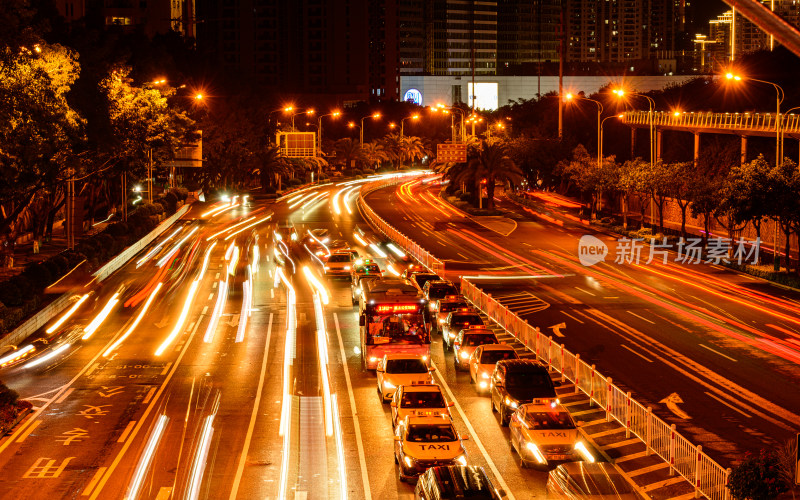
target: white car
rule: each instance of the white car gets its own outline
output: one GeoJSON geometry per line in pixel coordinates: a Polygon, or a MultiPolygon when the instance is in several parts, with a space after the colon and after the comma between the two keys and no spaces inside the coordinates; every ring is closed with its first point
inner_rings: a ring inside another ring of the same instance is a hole
{"type": "Polygon", "coordinates": [[[421,356],[410,354],[387,354],[378,363],[376,371],[377,379],[377,389],[382,403],[386,403],[391,400],[397,388],[402,385],[433,384],[433,378],[431,373],[434,369],[428,367],[428,360],[421,356]]]}
{"type": "Polygon", "coordinates": [[[476,390],[479,394],[484,393],[488,393],[492,375],[494,371],[496,363],[501,360],[512,359],[519,359],[519,356],[512,346],[505,344],[486,344],[477,347],[470,357],[469,363],[470,381],[476,386],[476,390]]]}
{"type": "Polygon", "coordinates": [[[350,278],[353,266],[356,259],[351,251],[339,251],[331,254],[326,260],[324,265],[324,269],[326,276],[332,277],[341,277],[350,278]]]}

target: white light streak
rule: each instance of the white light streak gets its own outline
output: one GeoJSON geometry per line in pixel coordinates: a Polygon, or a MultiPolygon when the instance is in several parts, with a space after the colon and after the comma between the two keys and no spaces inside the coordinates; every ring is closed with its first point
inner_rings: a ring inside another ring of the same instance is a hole
{"type": "Polygon", "coordinates": [[[150,467],[157,447],[163,434],[169,419],[167,416],[162,414],[159,417],[154,428],[149,437],[141,458],[136,467],[132,480],[125,498],[131,500],[137,499],[145,478],[150,467]]]}
{"type": "Polygon", "coordinates": [[[354,238],[362,245],[365,247],[366,247],[369,245],[366,240],[357,233],[353,233],[354,238]]]}
{"type": "Polygon", "coordinates": [[[196,226],[181,240],[163,257],[157,262],[157,267],[161,267],[170,259],[172,255],[180,249],[180,248],[193,233],[197,231],[198,227],[196,226]]]}
{"type": "Polygon", "coordinates": [[[256,218],[255,216],[252,216],[247,219],[236,224],[230,227],[228,227],[218,232],[213,235],[206,238],[206,241],[210,241],[215,238],[231,230],[256,218]]]}
{"type": "Polygon", "coordinates": [[[88,340],[91,336],[99,327],[111,312],[114,307],[119,301],[119,293],[115,293],[93,320],[85,328],[82,340],[88,340]]]}
{"type": "Polygon", "coordinates": [[[373,243],[369,245],[370,249],[372,249],[379,257],[383,258],[387,258],[388,256],[379,246],[373,243]]]}
{"type": "Polygon", "coordinates": [[[136,268],[138,269],[142,264],[148,260],[160,250],[165,243],[166,243],[181,231],[184,228],[178,228],[169,236],[155,247],[149,252],[141,259],[137,263],[136,268]]]}
{"type": "Polygon", "coordinates": [[[89,296],[88,294],[84,294],[64,315],[46,330],[46,333],[50,334],[57,330],[79,307],[89,296]]]}
{"type": "Polygon", "coordinates": [[[155,353],[156,356],[160,356],[178,336],[180,334],[183,327],[196,291],[198,287],[199,280],[193,281],[186,299],[179,319],[173,330],[170,334],[158,348],[155,353]]]}
{"type": "Polygon", "coordinates": [[[35,350],[34,345],[30,344],[14,351],[10,354],[0,359],[0,367],[10,362],[20,358],[26,354],[35,350]]]}
{"type": "Polygon", "coordinates": [[[224,308],[227,297],[227,290],[228,284],[227,279],[224,281],[220,280],[217,291],[217,298],[214,309],[205,333],[204,338],[204,343],[210,343],[213,339],[221,315],[224,308]]]}
{"type": "Polygon", "coordinates": [[[387,248],[397,256],[401,258],[405,258],[406,254],[400,249],[392,243],[387,243],[387,248]]]}
{"type": "Polygon", "coordinates": [[[270,219],[273,215],[271,214],[267,216],[266,216],[251,224],[242,228],[235,232],[225,237],[224,240],[226,241],[231,238],[242,232],[255,226],[270,219]]]}
{"type": "Polygon", "coordinates": [[[186,497],[191,500],[195,500],[199,498],[205,468],[212,437],[214,432],[213,423],[215,415],[210,415],[205,418],[198,447],[192,465],[190,476],[190,480],[186,497]]]}
{"type": "Polygon", "coordinates": [[[142,308],[134,321],[122,336],[118,339],[104,352],[103,356],[108,357],[136,328],[146,313],[155,297],[158,293],[163,285],[163,283],[159,282],[154,290],[153,290],[142,308]]]}

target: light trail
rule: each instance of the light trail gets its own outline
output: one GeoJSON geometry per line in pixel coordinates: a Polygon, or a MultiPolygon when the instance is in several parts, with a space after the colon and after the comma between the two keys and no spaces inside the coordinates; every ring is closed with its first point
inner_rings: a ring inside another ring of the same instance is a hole
{"type": "Polygon", "coordinates": [[[303,271],[306,277],[309,282],[316,290],[320,295],[323,304],[328,305],[329,303],[329,296],[328,292],[324,286],[310,270],[307,266],[303,266],[303,271]]]}
{"type": "Polygon", "coordinates": [[[160,250],[165,243],[166,243],[181,231],[185,228],[181,227],[176,229],[173,233],[155,247],[142,258],[137,262],[136,266],[137,270],[142,264],[148,260],[160,250]]]}
{"type": "Polygon", "coordinates": [[[3,366],[11,362],[23,357],[29,353],[35,351],[34,345],[30,344],[14,351],[10,354],[0,359],[0,366],[3,366]]]}
{"type": "Polygon", "coordinates": [[[159,417],[154,428],[149,437],[144,450],[142,456],[137,465],[125,498],[128,500],[136,500],[140,493],[143,483],[152,463],[156,449],[164,433],[169,419],[166,415],[162,414],[159,417]]]}
{"type": "Polygon", "coordinates": [[[201,271],[198,278],[197,277],[198,281],[202,280],[207,269],[208,265],[209,258],[212,250],[218,242],[214,241],[207,249],[202,266],[201,271]]]}
{"type": "Polygon", "coordinates": [[[356,186],[349,189],[347,193],[343,197],[343,203],[349,215],[352,215],[353,213],[351,206],[352,198],[351,200],[350,195],[357,191],[361,186],[356,186]]]}
{"type": "Polygon", "coordinates": [[[199,497],[210,446],[214,431],[213,425],[215,414],[207,416],[204,421],[200,439],[198,444],[197,449],[192,465],[186,497],[191,500],[197,500],[199,497]]]}
{"type": "Polygon", "coordinates": [[[309,206],[326,197],[329,193],[327,191],[318,194],[314,197],[309,200],[310,201],[305,202],[301,208],[302,210],[306,210],[309,206]]]}
{"type": "Polygon", "coordinates": [[[341,190],[337,191],[333,198],[332,199],[333,208],[336,215],[341,215],[341,211],[339,203],[339,198],[342,194],[344,192],[348,190],[350,188],[342,188],[341,190]]]}
{"type": "Polygon", "coordinates": [[[312,230],[307,230],[309,236],[323,247],[329,256],[331,255],[331,251],[330,250],[325,243],[317,238],[311,231],[312,230]]]}
{"type": "Polygon", "coordinates": [[[183,307],[180,317],[173,330],[155,352],[155,356],[160,356],[170,345],[177,337],[180,334],[185,322],[193,299],[198,287],[199,281],[194,279],[191,286],[183,307]]]}
{"type": "Polygon", "coordinates": [[[206,212],[201,215],[201,219],[211,215],[215,215],[215,213],[221,210],[229,207],[229,203],[225,203],[220,206],[212,209],[206,212]]]}
{"type": "Polygon", "coordinates": [[[64,315],[46,330],[46,334],[50,334],[57,330],[68,318],[72,316],[80,306],[89,296],[89,294],[84,294],[64,315]]]}
{"type": "Polygon", "coordinates": [[[388,256],[380,247],[373,243],[369,245],[369,248],[373,250],[374,252],[378,254],[379,257],[383,258],[387,258],[388,256]]]}
{"type": "Polygon", "coordinates": [[[155,297],[158,293],[163,285],[163,283],[159,282],[156,287],[151,293],[141,310],[131,325],[122,336],[118,339],[104,352],[103,356],[108,357],[136,328],[146,313],[155,297]]]}
{"type": "Polygon", "coordinates": [[[245,331],[248,319],[251,313],[252,297],[252,293],[251,289],[252,287],[250,279],[244,281],[243,286],[243,294],[242,305],[236,337],[235,343],[241,343],[244,339],[245,331]]]}
{"type": "Polygon", "coordinates": [[[257,276],[258,272],[260,263],[260,252],[259,247],[257,239],[252,248],[253,261],[252,266],[252,274],[257,276]]]}
{"type": "Polygon", "coordinates": [[[406,254],[396,246],[392,243],[391,242],[386,245],[392,253],[401,258],[405,258],[406,254]]]}
{"type": "Polygon", "coordinates": [[[340,498],[344,499],[348,498],[347,473],[344,454],[343,433],[341,427],[340,419],[338,411],[338,402],[336,394],[332,394],[332,404],[331,404],[333,412],[332,418],[334,425],[334,429],[336,440],[338,464],[339,464],[340,486],[340,498]]]}
{"type": "Polygon", "coordinates": [[[206,239],[207,242],[235,228],[252,220],[256,218],[255,216],[252,216],[232,226],[224,229],[207,238],[206,239]]]}
{"type": "Polygon", "coordinates": [[[312,197],[317,193],[313,192],[312,192],[305,195],[301,198],[287,207],[291,210],[293,210],[294,209],[301,204],[306,200],[311,198],[312,197]]]}
{"type": "Polygon", "coordinates": [[[168,253],[157,262],[157,267],[162,267],[169,259],[174,253],[178,251],[181,247],[192,234],[198,230],[198,228],[196,225],[188,234],[175,245],[173,247],[168,253]]]}
{"type": "Polygon", "coordinates": [[[219,212],[213,214],[211,217],[215,217],[235,208],[239,206],[239,204],[232,204],[222,208],[222,210],[218,211],[219,212]]]}
{"type": "MultiPolygon", "coordinates": [[[[26,364],[24,368],[31,368],[42,364],[56,357],[60,354],[64,352],[71,347],[71,343],[65,343],[60,346],[49,353],[38,358],[26,364]]],[[[0,363],[1,366],[4,363],[0,363]]]]}
{"type": "Polygon", "coordinates": [[[366,240],[357,233],[353,233],[354,238],[363,246],[366,247],[370,246],[369,245],[366,240]]]}
{"type": "Polygon", "coordinates": [[[234,245],[233,250],[230,261],[227,268],[227,274],[231,276],[235,276],[236,266],[238,262],[240,253],[238,245],[234,245]]]}
{"type": "Polygon", "coordinates": [[[320,293],[318,292],[314,294],[314,305],[316,318],[317,334],[318,355],[320,368],[320,376],[322,381],[323,399],[325,418],[325,428],[327,436],[333,436],[333,424],[331,402],[331,393],[327,367],[328,363],[327,334],[325,325],[323,308],[322,307],[320,293]]]}
{"type": "Polygon", "coordinates": [[[388,264],[387,266],[387,270],[393,275],[396,276],[400,276],[400,273],[396,270],[392,264],[388,264]]]}
{"type": "Polygon", "coordinates": [[[91,336],[105,320],[119,301],[119,293],[115,293],[98,314],[84,329],[84,335],[82,336],[82,340],[88,340],[91,336]]]}
{"type": "Polygon", "coordinates": [[[271,215],[266,216],[259,220],[249,225],[244,227],[233,233],[232,233],[224,238],[224,241],[226,241],[240,233],[272,218],[272,213],[271,215]]]}
{"type": "Polygon", "coordinates": [[[209,343],[212,341],[218,325],[220,317],[224,308],[227,298],[228,281],[226,276],[226,280],[220,280],[217,289],[217,299],[206,331],[204,337],[204,342],[209,343]]]}
{"type": "Polygon", "coordinates": [[[290,458],[291,442],[291,411],[293,399],[290,389],[290,379],[292,362],[294,357],[294,347],[296,331],[296,296],[294,288],[283,273],[283,268],[279,266],[276,270],[275,282],[281,281],[285,284],[287,291],[287,327],[284,350],[283,393],[281,417],[279,434],[283,437],[282,459],[279,483],[279,498],[283,499],[287,498],[288,480],[288,470],[290,458]]]}

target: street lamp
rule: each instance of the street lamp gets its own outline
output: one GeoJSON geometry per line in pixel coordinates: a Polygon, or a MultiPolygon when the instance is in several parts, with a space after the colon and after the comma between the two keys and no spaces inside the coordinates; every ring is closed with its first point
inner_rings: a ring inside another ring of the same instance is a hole
{"type": "Polygon", "coordinates": [[[653,99],[644,94],[633,92],[627,92],[622,89],[614,89],[613,93],[621,99],[626,95],[629,95],[639,97],[643,97],[648,100],[649,112],[648,116],[650,139],[650,158],[651,168],[653,168],[655,164],[655,146],[654,113],[655,103],[653,99]]]}
{"type": "Polygon", "coordinates": [[[440,111],[444,114],[450,114],[451,118],[451,139],[453,143],[456,143],[457,136],[455,126],[455,114],[458,114],[460,118],[460,126],[459,128],[460,136],[463,140],[466,134],[465,127],[465,119],[466,115],[463,109],[455,107],[448,107],[441,103],[435,105],[430,107],[431,112],[436,112],[440,111]]]}
{"type": "Polygon", "coordinates": [[[322,147],[321,149],[322,141],[322,130],[323,132],[322,123],[322,118],[329,116],[336,118],[341,115],[340,111],[336,110],[331,113],[325,114],[319,116],[318,125],[319,144],[320,156],[322,156],[322,147]]]}
{"type": "Polygon", "coordinates": [[[279,108],[272,111],[268,114],[268,126],[271,121],[271,118],[272,114],[280,112],[287,113],[288,113],[294,110],[294,109],[293,105],[289,105],[282,108],[279,108]]]}
{"type": "Polygon", "coordinates": [[[597,105],[598,109],[597,118],[597,129],[598,151],[598,157],[597,162],[598,168],[601,168],[602,162],[602,146],[601,123],[601,116],[604,108],[601,102],[593,99],[581,96],[576,96],[568,92],[565,97],[565,101],[571,101],[575,99],[590,101],[597,105]]]}
{"type": "Polygon", "coordinates": [[[294,132],[295,128],[295,116],[297,116],[301,114],[313,115],[315,111],[313,108],[308,109],[308,110],[296,113],[291,115],[292,125],[292,129],[294,132]]]}
{"type": "Polygon", "coordinates": [[[392,122],[391,121],[388,125],[389,129],[394,130],[392,129],[396,128],[396,123],[392,122]]]}
{"type": "Polygon", "coordinates": [[[402,118],[400,122],[401,124],[401,137],[405,136],[404,135],[404,131],[403,127],[404,125],[404,121],[410,119],[414,120],[418,120],[420,118],[418,114],[414,114],[414,115],[404,118],[402,118]]]}
{"type": "Polygon", "coordinates": [[[612,118],[617,118],[621,119],[625,116],[622,114],[617,115],[612,115],[602,119],[600,123],[599,130],[599,145],[598,149],[599,149],[598,157],[602,160],[603,140],[603,126],[605,121],[612,118]]]}
{"type": "Polygon", "coordinates": [[[361,118],[360,135],[360,143],[363,144],[363,134],[364,120],[367,118],[379,119],[381,117],[381,113],[377,112],[376,112],[371,115],[367,115],[367,116],[361,118]]]}

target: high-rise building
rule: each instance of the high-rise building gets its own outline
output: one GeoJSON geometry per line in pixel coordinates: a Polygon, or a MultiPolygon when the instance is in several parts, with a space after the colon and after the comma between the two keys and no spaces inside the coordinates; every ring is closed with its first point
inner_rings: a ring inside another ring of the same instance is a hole
{"type": "Polygon", "coordinates": [[[560,0],[498,0],[497,33],[497,65],[499,74],[535,74],[541,71],[540,63],[558,62],[559,54],[560,0]]]}

